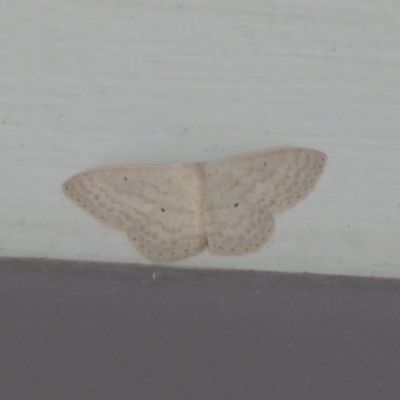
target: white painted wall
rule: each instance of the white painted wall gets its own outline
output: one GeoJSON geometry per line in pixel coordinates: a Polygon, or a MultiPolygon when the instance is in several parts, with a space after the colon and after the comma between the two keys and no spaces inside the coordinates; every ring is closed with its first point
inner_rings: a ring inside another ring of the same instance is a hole
{"type": "Polygon", "coordinates": [[[313,194],[305,201],[277,219],[277,231],[273,239],[260,253],[242,257],[217,257],[205,252],[178,265],[385,276],[400,276],[400,3],[396,0],[371,1],[361,0],[192,0],[95,1],[5,0],[0,15],[0,243],[1,255],[134,262],[147,262],[135,252],[123,234],[101,226],[63,197],[60,186],[67,177],[88,168],[111,163],[177,163],[210,160],[275,146],[308,146],[324,151],[330,156],[326,171],[313,194]]]}

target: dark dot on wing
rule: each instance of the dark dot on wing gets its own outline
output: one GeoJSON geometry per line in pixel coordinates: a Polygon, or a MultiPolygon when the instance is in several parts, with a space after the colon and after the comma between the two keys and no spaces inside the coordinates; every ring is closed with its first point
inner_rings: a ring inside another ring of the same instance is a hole
{"type": "Polygon", "coordinates": [[[221,246],[219,246],[219,249],[223,249],[223,247],[221,246]]]}
{"type": "Polygon", "coordinates": [[[264,166],[267,166],[267,164],[268,163],[264,162],[264,166]]]}
{"type": "Polygon", "coordinates": [[[101,219],[105,219],[105,217],[103,216],[101,216],[101,219]]]}
{"type": "Polygon", "coordinates": [[[268,233],[272,232],[271,231],[271,229],[268,229],[268,233]]]}
{"type": "Polygon", "coordinates": [[[83,204],[83,207],[86,208],[87,208],[86,204],[83,204]]]}
{"type": "Polygon", "coordinates": [[[175,252],[172,252],[172,255],[175,255],[175,252]]]}
{"type": "Polygon", "coordinates": [[[248,251],[248,248],[245,248],[245,251],[248,251]]]}
{"type": "Polygon", "coordinates": [[[234,206],[234,207],[238,207],[239,203],[235,203],[234,206]]]}
{"type": "Polygon", "coordinates": [[[159,256],[163,255],[161,254],[163,253],[158,253],[159,256]]]}
{"type": "Polygon", "coordinates": [[[142,243],[141,247],[144,248],[144,245],[142,243]]]}
{"type": "Polygon", "coordinates": [[[306,186],[304,190],[308,190],[308,186],[306,186]]]}
{"type": "Polygon", "coordinates": [[[165,209],[163,208],[160,209],[162,210],[160,211],[165,212],[165,209]]]}
{"type": "Polygon", "coordinates": [[[300,195],[297,195],[296,197],[297,199],[300,198],[300,195]]]}
{"type": "Polygon", "coordinates": [[[135,237],[131,238],[135,241],[137,240],[135,237]]]}
{"type": "Polygon", "coordinates": [[[91,210],[91,213],[94,214],[96,212],[93,210],[91,210]]]}
{"type": "MultiPolygon", "coordinates": [[[[81,202],[81,200],[79,199],[77,199],[77,202],[81,202]]],[[[73,196],[73,195],[72,194],[72,196],[73,196]]]]}
{"type": "Polygon", "coordinates": [[[147,251],[150,253],[152,253],[152,251],[150,250],[147,251]]]}
{"type": "Polygon", "coordinates": [[[185,252],[188,252],[188,249],[185,249],[185,252]]]}
{"type": "Polygon", "coordinates": [[[124,180],[127,181],[129,179],[126,177],[124,177],[124,180]]]}
{"type": "Polygon", "coordinates": [[[255,247],[258,247],[258,243],[257,244],[256,242],[255,247]]]}

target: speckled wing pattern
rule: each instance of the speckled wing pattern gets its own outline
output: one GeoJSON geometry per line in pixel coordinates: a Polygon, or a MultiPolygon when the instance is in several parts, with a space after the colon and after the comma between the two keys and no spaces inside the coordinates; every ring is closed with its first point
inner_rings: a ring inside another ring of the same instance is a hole
{"type": "Polygon", "coordinates": [[[290,148],[281,148],[229,158],[224,160],[208,163],[203,165],[205,181],[205,205],[204,212],[205,230],[209,249],[214,254],[243,254],[255,252],[262,248],[271,236],[274,228],[274,214],[284,211],[294,206],[311,192],[323,171],[327,156],[323,153],[312,149],[290,148]]]}
{"type": "Polygon", "coordinates": [[[287,210],[303,199],[311,192],[322,173],[327,158],[325,154],[313,149],[283,148],[244,155],[209,163],[180,165],[140,165],[108,166],[89,170],[71,177],[63,185],[64,194],[81,208],[107,226],[126,232],[129,239],[140,253],[153,262],[174,262],[200,253],[207,244],[213,254],[245,254],[260,250],[274,232],[274,214],[287,210]]]}
{"type": "Polygon", "coordinates": [[[207,243],[204,232],[202,210],[202,179],[197,165],[178,165],[176,166],[129,166],[101,167],[78,174],[67,180],[63,186],[63,191],[67,197],[99,221],[112,228],[127,232],[128,237],[139,252],[151,261],[160,262],[169,262],[192,256],[202,251],[207,243]]]}

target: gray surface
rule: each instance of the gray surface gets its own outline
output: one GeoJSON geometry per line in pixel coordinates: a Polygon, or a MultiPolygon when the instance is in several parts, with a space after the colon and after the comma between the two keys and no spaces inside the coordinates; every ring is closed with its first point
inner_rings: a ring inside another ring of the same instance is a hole
{"type": "Polygon", "coordinates": [[[0,400],[40,400],[153,400],[224,400],[254,399],[271,400],[359,400],[400,399],[400,281],[244,272],[176,270],[172,269],[32,260],[0,260],[0,400]]]}

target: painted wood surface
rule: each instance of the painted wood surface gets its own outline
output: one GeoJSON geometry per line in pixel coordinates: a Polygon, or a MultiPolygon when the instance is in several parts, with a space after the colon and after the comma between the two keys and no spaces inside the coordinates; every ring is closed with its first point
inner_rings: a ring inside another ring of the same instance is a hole
{"type": "Polygon", "coordinates": [[[242,153],[280,146],[312,147],[327,153],[329,158],[325,172],[314,192],[300,205],[277,218],[275,235],[262,252],[241,257],[213,256],[206,252],[176,265],[192,267],[237,268],[400,277],[400,45],[399,4],[395,1],[340,0],[333,3],[327,0],[243,1],[84,1],[72,0],[57,4],[49,0],[8,0],[6,10],[0,14],[0,102],[0,255],[5,256],[41,257],[141,263],[146,262],[132,247],[124,235],[100,225],[71,204],[62,194],[61,185],[69,176],[86,169],[107,164],[132,163],[177,163],[209,161],[242,153]]]}

